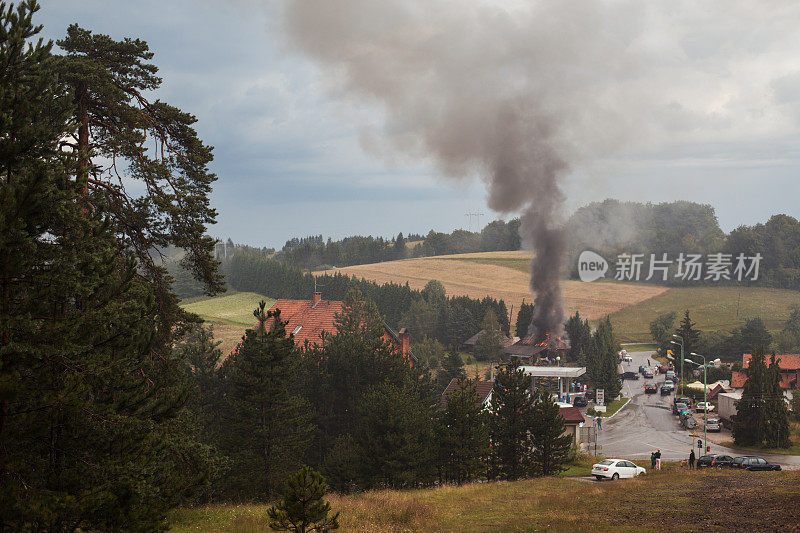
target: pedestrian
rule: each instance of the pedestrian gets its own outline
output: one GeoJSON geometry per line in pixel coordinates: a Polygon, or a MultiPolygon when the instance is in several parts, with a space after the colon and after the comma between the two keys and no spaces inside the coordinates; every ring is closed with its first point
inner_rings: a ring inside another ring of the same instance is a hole
{"type": "Polygon", "coordinates": [[[695,463],[695,458],[696,458],[694,449],[692,448],[689,455],[689,466],[690,470],[695,468],[694,467],[695,463]]]}
{"type": "Polygon", "coordinates": [[[661,470],[661,454],[660,449],[658,449],[655,454],[655,466],[656,470],[661,470]]]}
{"type": "Polygon", "coordinates": [[[655,469],[656,462],[655,453],[656,452],[651,452],[651,458],[650,456],[651,462],[651,470],[655,469]]]}
{"type": "Polygon", "coordinates": [[[602,420],[600,416],[598,415],[596,418],[597,423],[597,427],[599,431],[602,431],[602,425],[601,420],[602,420]]]}

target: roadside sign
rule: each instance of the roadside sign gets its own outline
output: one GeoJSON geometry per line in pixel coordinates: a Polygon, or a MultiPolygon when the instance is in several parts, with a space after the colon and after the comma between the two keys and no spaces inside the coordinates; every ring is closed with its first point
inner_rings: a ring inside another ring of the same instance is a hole
{"type": "Polygon", "coordinates": [[[597,389],[596,392],[596,398],[595,403],[598,405],[603,405],[605,404],[604,399],[604,389],[597,389]]]}

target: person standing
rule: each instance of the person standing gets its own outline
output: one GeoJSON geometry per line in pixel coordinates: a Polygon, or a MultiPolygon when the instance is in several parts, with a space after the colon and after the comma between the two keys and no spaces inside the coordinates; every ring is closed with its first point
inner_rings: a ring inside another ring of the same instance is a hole
{"type": "Polygon", "coordinates": [[[602,431],[602,418],[598,415],[596,418],[596,422],[598,431],[602,431]]]}
{"type": "Polygon", "coordinates": [[[655,454],[655,466],[656,470],[661,470],[661,454],[660,449],[658,449],[655,454]]]}
{"type": "Polygon", "coordinates": [[[692,448],[689,455],[689,466],[690,470],[694,469],[696,456],[695,457],[695,452],[693,448],[692,448]]]}
{"type": "Polygon", "coordinates": [[[654,470],[655,468],[656,463],[655,452],[651,452],[651,458],[650,456],[651,462],[651,470],[654,470]]]}

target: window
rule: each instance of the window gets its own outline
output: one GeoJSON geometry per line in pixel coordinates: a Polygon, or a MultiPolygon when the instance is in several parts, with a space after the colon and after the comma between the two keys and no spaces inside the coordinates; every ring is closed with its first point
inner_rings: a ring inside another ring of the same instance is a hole
{"type": "Polygon", "coordinates": [[[612,460],[604,460],[597,464],[605,466],[609,466],[614,464],[614,461],[612,460]]]}
{"type": "Polygon", "coordinates": [[[765,459],[761,458],[757,458],[757,463],[760,465],[766,465],[767,463],[767,461],[765,459]]]}

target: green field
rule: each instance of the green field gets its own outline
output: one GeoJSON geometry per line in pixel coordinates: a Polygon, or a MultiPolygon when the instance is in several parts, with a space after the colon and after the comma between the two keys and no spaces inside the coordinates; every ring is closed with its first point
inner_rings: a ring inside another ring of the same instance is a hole
{"type": "Polygon", "coordinates": [[[269,308],[276,300],[255,293],[247,292],[239,292],[209,298],[191,301],[181,305],[186,310],[196,314],[207,321],[247,327],[252,327],[255,321],[253,313],[261,300],[265,300],[269,308]]]}
{"type": "Polygon", "coordinates": [[[659,314],[675,311],[678,315],[677,324],[686,309],[690,310],[691,319],[696,322],[699,329],[705,331],[729,331],[738,326],[742,326],[747,318],[760,317],[764,320],[767,328],[771,330],[780,330],[790,313],[790,305],[800,305],[800,292],[794,290],[751,287],[698,287],[694,288],[672,288],[662,294],[623,308],[610,315],[617,339],[622,342],[652,342],[649,330],[649,323],[659,314]]]}
{"type": "MultiPolygon", "coordinates": [[[[331,494],[327,498],[334,511],[340,511],[341,531],[373,531],[390,532],[413,531],[604,531],[783,531],[796,529],[800,516],[800,472],[742,472],[726,470],[687,471],[668,463],[663,470],[628,480],[597,482],[564,477],[551,477],[512,482],[490,482],[412,490],[377,490],[346,495],[331,494]]],[[[174,532],[268,532],[266,515],[267,505],[249,504],[214,504],[179,510],[171,515],[174,532]]],[[[574,473],[587,475],[588,463],[574,473]]]]}

